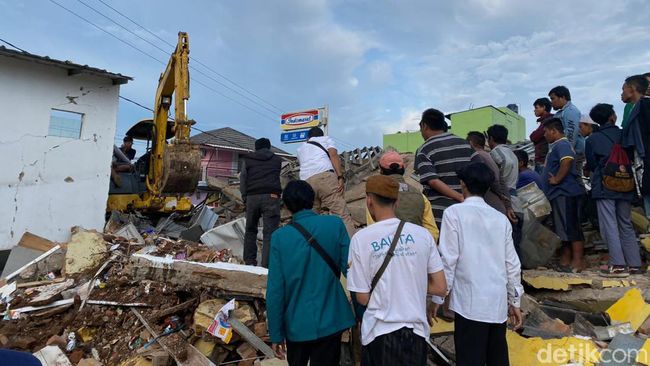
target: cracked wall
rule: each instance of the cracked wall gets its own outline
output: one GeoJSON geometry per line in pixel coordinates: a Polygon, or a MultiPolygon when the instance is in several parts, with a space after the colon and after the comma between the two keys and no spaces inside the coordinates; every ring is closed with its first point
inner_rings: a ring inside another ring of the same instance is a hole
{"type": "Polygon", "coordinates": [[[110,166],[116,126],[119,86],[112,84],[110,79],[81,74],[69,76],[66,69],[0,57],[0,117],[2,129],[0,136],[0,155],[3,163],[0,172],[0,249],[9,249],[16,245],[25,231],[56,241],[64,242],[70,238],[70,228],[77,225],[89,229],[102,229],[110,179],[110,166]],[[54,108],[84,114],[80,139],[48,136],[50,112],[54,108]]]}

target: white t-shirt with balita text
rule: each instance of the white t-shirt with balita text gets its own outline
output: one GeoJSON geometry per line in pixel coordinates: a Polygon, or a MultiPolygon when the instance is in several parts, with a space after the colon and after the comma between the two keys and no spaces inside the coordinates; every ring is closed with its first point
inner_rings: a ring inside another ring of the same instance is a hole
{"type": "MultiPolygon", "coordinates": [[[[363,317],[361,332],[362,344],[367,345],[379,336],[390,333],[405,327],[413,329],[415,334],[427,338],[430,332],[426,314],[428,274],[443,271],[443,265],[433,238],[425,228],[406,222],[396,247],[394,255],[371,295],[369,303],[363,317]]],[[[347,283],[350,292],[369,293],[372,281],[382,264],[395,234],[400,220],[395,217],[375,223],[359,231],[352,237],[349,252],[349,265],[347,283]]]]}

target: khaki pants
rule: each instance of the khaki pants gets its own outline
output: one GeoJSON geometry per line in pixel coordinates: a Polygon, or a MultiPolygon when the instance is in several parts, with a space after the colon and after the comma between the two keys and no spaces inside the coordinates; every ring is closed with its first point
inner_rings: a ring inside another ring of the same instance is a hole
{"type": "Polygon", "coordinates": [[[314,210],[319,214],[325,207],[333,214],[338,215],[343,220],[350,238],[356,232],[355,227],[342,192],[337,192],[338,184],[338,178],[334,172],[327,171],[322,173],[317,174],[307,179],[308,182],[315,192],[314,210]]]}

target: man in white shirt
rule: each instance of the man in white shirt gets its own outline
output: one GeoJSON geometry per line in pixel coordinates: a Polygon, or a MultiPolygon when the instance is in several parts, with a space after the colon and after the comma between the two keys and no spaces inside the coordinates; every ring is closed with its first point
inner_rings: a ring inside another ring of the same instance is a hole
{"type": "Polygon", "coordinates": [[[308,132],[309,139],[300,146],[297,151],[298,160],[300,165],[300,179],[309,182],[316,194],[314,205],[314,210],[319,214],[325,206],[331,213],[339,216],[343,220],[350,237],[354,234],[355,228],[344,197],[345,179],[336,147],[330,137],[324,135],[323,130],[318,127],[313,127],[308,132]]]}
{"type": "Polygon", "coordinates": [[[427,304],[433,311],[433,303],[428,295],[445,295],[447,287],[445,281],[442,262],[431,234],[425,228],[409,223],[402,223],[395,215],[400,184],[393,178],[379,175],[370,177],[366,183],[367,207],[376,223],[357,232],[351,240],[349,254],[348,289],[355,293],[356,299],[361,305],[367,306],[361,325],[362,366],[403,365],[424,366],[427,362],[427,340],[430,334],[427,304]],[[388,254],[395,237],[397,237],[392,255],[388,254]],[[389,262],[383,266],[386,257],[389,262]],[[401,228],[401,233],[396,235],[401,228]]]}
{"type": "MultiPolygon", "coordinates": [[[[491,365],[509,365],[506,338],[506,322],[509,318],[516,329],[522,325],[520,301],[524,291],[521,282],[521,274],[520,263],[513,244],[511,225],[507,218],[485,203],[483,197],[494,179],[494,174],[484,163],[470,163],[458,173],[465,201],[449,207],[443,215],[439,250],[444,263],[444,270],[450,297],[449,309],[455,312],[455,326],[454,339],[456,350],[456,364],[460,366],[491,365]]],[[[434,297],[435,303],[442,304],[444,299],[434,297]]]]}

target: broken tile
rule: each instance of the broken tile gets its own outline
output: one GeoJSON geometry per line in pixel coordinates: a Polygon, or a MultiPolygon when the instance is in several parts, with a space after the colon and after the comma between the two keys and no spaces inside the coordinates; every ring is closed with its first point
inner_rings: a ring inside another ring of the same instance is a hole
{"type": "Polygon", "coordinates": [[[507,339],[510,362],[511,366],[530,366],[537,365],[541,366],[574,364],[586,366],[593,366],[600,361],[600,357],[599,348],[591,341],[574,337],[568,337],[557,339],[525,338],[514,332],[508,330],[506,335],[507,339]]]}
{"type": "Polygon", "coordinates": [[[129,223],[120,228],[119,230],[114,233],[115,236],[122,237],[138,244],[145,244],[144,238],[140,234],[136,227],[133,223],[129,222],[129,223]]]}
{"type": "Polygon", "coordinates": [[[641,292],[638,288],[633,288],[625,293],[623,297],[621,298],[609,308],[608,308],[606,312],[614,324],[629,322],[634,330],[637,330],[641,325],[650,315],[650,306],[645,302],[641,292]]]}
{"type": "Polygon", "coordinates": [[[586,278],[563,276],[534,275],[524,272],[522,277],[525,282],[537,289],[545,289],[567,291],[573,286],[578,285],[585,285],[592,286],[592,279],[586,278]]]}
{"type": "Polygon", "coordinates": [[[644,345],[644,341],[631,335],[625,334],[617,334],[610,344],[606,352],[603,353],[601,362],[598,366],[632,366],[636,365],[636,361],[639,351],[644,345]]]}

